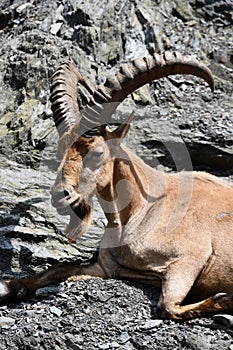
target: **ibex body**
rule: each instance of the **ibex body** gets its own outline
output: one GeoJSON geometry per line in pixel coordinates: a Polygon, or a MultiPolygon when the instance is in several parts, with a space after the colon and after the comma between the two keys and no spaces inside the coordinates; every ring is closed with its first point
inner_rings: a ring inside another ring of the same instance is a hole
{"type": "Polygon", "coordinates": [[[89,276],[107,278],[126,278],[160,286],[162,290],[158,306],[158,315],[179,319],[185,319],[209,315],[221,310],[233,312],[233,259],[232,255],[233,237],[232,225],[233,221],[233,187],[213,176],[204,173],[190,172],[181,172],[177,174],[167,174],[154,170],[120,143],[127,134],[132,117],[128,121],[112,131],[105,125],[109,116],[128,94],[149,81],[173,74],[192,74],[202,78],[213,88],[213,81],[211,73],[206,67],[190,57],[166,53],[162,56],[156,55],[140,60],[136,60],[130,65],[123,66],[119,73],[107,79],[105,84],[94,89],[90,87],[72,63],[63,64],[54,74],[51,98],[55,123],[61,138],[59,147],[63,154],[63,159],[59,168],[57,178],[52,188],[52,202],[61,215],[70,215],[70,222],[66,229],[66,234],[71,241],[75,240],[85,232],[90,224],[92,207],[92,197],[96,194],[108,221],[100,246],[97,262],[93,265],[81,266],[73,264],[59,264],[32,278],[7,281],[2,281],[0,285],[0,295],[2,299],[22,298],[34,291],[39,287],[71,277],[76,280],[89,276]],[[76,87],[79,82],[90,91],[91,99],[80,121],[79,109],[76,98],[76,87]]]}

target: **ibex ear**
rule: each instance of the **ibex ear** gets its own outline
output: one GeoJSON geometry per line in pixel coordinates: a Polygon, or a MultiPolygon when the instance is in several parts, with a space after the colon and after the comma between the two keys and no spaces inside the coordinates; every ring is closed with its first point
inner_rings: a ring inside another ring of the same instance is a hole
{"type": "Polygon", "coordinates": [[[126,122],[122,124],[113,131],[111,133],[109,130],[105,130],[108,132],[108,137],[111,139],[119,139],[119,141],[124,138],[125,138],[130,128],[130,124],[132,121],[134,117],[134,111],[133,111],[130,116],[126,122]]]}

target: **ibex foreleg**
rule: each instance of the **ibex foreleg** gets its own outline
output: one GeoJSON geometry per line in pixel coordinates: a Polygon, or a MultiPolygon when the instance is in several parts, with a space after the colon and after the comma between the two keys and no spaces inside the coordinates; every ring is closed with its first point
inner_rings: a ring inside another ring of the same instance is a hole
{"type": "Polygon", "coordinates": [[[60,282],[65,281],[69,279],[79,280],[84,279],[88,277],[97,277],[106,278],[106,275],[98,263],[87,265],[85,266],[75,265],[75,263],[61,263],[51,267],[44,271],[32,277],[12,280],[0,281],[0,301],[4,301],[19,300],[23,299],[27,297],[38,289],[47,286],[51,284],[60,282]]]}

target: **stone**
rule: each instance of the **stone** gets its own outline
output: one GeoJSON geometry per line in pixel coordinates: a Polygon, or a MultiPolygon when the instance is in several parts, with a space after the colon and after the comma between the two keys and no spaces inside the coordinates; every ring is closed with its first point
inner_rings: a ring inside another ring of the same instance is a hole
{"type": "Polygon", "coordinates": [[[215,323],[224,325],[225,326],[229,328],[233,327],[233,317],[232,315],[224,314],[217,314],[213,316],[213,319],[215,323]]]}
{"type": "Polygon", "coordinates": [[[25,9],[33,5],[29,2],[27,2],[23,4],[16,8],[16,10],[18,13],[22,13],[25,9]]]}
{"type": "Polygon", "coordinates": [[[58,33],[62,26],[62,23],[60,22],[56,23],[55,23],[51,25],[51,29],[50,30],[51,34],[57,35],[56,34],[58,33]]]}
{"type": "Polygon", "coordinates": [[[8,328],[13,325],[15,324],[15,319],[10,317],[0,316],[0,327],[3,328],[8,328]]]}
{"type": "Polygon", "coordinates": [[[122,344],[126,343],[130,338],[130,334],[129,336],[128,332],[122,332],[120,335],[120,340],[122,344]]]}
{"type": "Polygon", "coordinates": [[[151,320],[142,325],[142,327],[141,328],[146,330],[147,329],[152,329],[157,327],[161,325],[162,323],[163,325],[163,320],[157,319],[153,320],[151,320]]]}
{"type": "Polygon", "coordinates": [[[55,306],[51,306],[50,308],[50,312],[59,317],[61,316],[63,311],[59,308],[58,308],[55,306]]]}
{"type": "Polygon", "coordinates": [[[102,350],[110,349],[110,343],[105,343],[107,344],[100,344],[99,343],[98,348],[102,350]]]}
{"type": "Polygon", "coordinates": [[[60,290],[59,286],[51,286],[47,287],[41,288],[37,290],[36,291],[35,295],[37,296],[44,297],[48,296],[52,294],[57,294],[60,290]]]}

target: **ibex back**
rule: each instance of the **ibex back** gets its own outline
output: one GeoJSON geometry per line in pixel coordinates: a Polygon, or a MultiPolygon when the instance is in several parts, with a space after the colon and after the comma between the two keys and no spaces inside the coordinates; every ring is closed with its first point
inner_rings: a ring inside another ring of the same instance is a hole
{"type": "Polygon", "coordinates": [[[86,232],[91,221],[92,197],[96,195],[108,221],[100,246],[97,262],[91,265],[81,266],[66,263],[55,265],[44,272],[31,278],[2,281],[0,285],[0,299],[7,300],[24,298],[40,287],[70,278],[77,280],[87,277],[117,278],[132,279],[162,287],[158,307],[158,314],[163,318],[185,319],[210,315],[218,311],[233,312],[233,257],[232,253],[233,241],[233,186],[205,173],[183,171],[176,174],[166,174],[151,168],[133,153],[121,144],[122,139],[126,136],[133,116],[114,130],[110,130],[107,125],[118,104],[128,95],[141,86],[151,81],[174,74],[190,74],[204,79],[213,91],[213,78],[208,68],[191,57],[166,53],[135,60],[130,64],[122,66],[118,73],[109,76],[103,85],[99,85],[94,89],[86,82],[73,63],[69,62],[62,64],[55,72],[51,89],[51,98],[54,120],[60,136],[59,149],[63,156],[56,180],[51,190],[52,203],[61,215],[70,215],[70,221],[65,232],[69,240],[73,241],[86,232]],[[76,96],[76,88],[80,82],[89,92],[91,97],[81,117],[76,96]]]}

